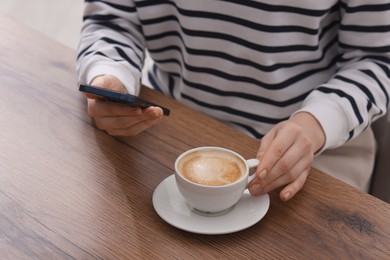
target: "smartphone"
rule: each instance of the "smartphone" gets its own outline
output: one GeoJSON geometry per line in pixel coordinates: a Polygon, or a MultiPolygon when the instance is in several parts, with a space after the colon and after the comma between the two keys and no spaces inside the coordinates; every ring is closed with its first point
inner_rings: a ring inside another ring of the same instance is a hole
{"type": "Polygon", "coordinates": [[[154,106],[159,107],[163,110],[163,114],[168,117],[171,111],[167,108],[140,98],[134,95],[106,89],[84,84],[80,84],[79,89],[79,91],[95,95],[109,101],[127,104],[133,107],[148,108],[146,107],[154,106]]]}

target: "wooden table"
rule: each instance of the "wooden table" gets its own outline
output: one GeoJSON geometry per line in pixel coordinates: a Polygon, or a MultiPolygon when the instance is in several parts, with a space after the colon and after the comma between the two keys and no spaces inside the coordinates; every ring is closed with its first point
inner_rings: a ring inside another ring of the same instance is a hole
{"type": "Polygon", "coordinates": [[[258,142],[212,119],[194,111],[156,92],[146,88],[142,89],[142,96],[172,109],[171,115],[156,127],[134,138],[114,138],[92,126],[86,112],[86,103],[77,86],[75,72],[75,52],[52,40],[5,17],[0,17],[0,83],[0,245],[1,259],[214,259],[390,259],[390,205],[313,169],[303,190],[293,199],[286,203],[280,201],[277,192],[270,193],[271,204],[268,212],[262,220],[248,229],[227,235],[202,235],[190,233],[170,226],[157,215],[152,204],[152,195],[158,184],[173,173],[173,161],[182,152],[195,146],[212,145],[228,147],[248,158],[256,154],[258,142]]]}

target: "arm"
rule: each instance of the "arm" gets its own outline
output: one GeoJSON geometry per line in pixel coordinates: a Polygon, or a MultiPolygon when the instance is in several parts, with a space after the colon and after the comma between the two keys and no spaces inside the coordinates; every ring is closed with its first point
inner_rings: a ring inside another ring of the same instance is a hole
{"type": "Polygon", "coordinates": [[[84,18],[78,54],[77,66],[79,81],[83,83],[90,83],[96,77],[102,75],[112,75],[119,79],[124,85],[128,93],[135,94],[139,94],[141,73],[144,56],[144,39],[140,30],[140,26],[136,10],[132,1],[126,0],[108,0],[106,1],[85,1],[84,18]]]}
{"type": "MultiPolygon", "coordinates": [[[[144,40],[140,28],[136,10],[132,1],[118,0],[108,1],[85,1],[84,19],[79,48],[77,68],[80,82],[118,91],[139,95],[141,70],[144,57],[144,40]]],[[[125,105],[101,100],[87,94],[88,112],[97,127],[112,135],[121,136],[133,136],[157,124],[162,118],[162,110],[157,107],[150,107],[143,110],[125,105]]]]}
{"type": "Polygon", "coordinates": [[[326,135],[326,142],[322,149],[335,148],[358,135],[375,120],[385,114],[389,105],[390,83],[390,2],[381,0],[364,1],[358,0],[354,1],[342,1],[342,15],[339,36],[340,57],[336,74],[326,83],[316,88],[306,99],[301,110],[310,113],[318,120],[326,135]]]}
{"type": "Polygon", "coordinates": [[[290,119],[275,126],[262,140],[258,154],[260,164],[256,172],[257,176],[250,185],[251,194],[259,195],[280,187],[285,186],[280,193],[281,200],[287,200],[294,196],[303,186],[309,173],[314,154],[318,154],[325,149],[338,147],[350,139],[360,134],[372,121],[385,114],[389,104],[390,82],[390,2],[378,0],[368,1],[357,0],[341,1],[341,18],[339,36],[339,44],[340,56],[337,70],[334,75],[329,81],[315,89],[306,99],[301,109],[292,115],[290,119]]]}

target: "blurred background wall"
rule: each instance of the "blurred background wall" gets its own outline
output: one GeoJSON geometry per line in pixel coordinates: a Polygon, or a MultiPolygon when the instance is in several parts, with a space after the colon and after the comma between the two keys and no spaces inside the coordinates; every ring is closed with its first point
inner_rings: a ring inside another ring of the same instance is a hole
{"type": "Polygon", "coordinates": [[[82,17],[83,0],[0,0],[0,14],[8,16],[34,29],[39,31],[48,36],[62,43],[71,48],[76,49],[78,44],[79,36],[81,27],[82,17]]]}
{"type": "MultiPolygon", "coordinates": [[[[24,24],[52,38],[75,50],[77,49],[80,33],[82,23],[83,7],[84,0],[0,0],[0,14],[8,16],[15,20],[24,24]]],[[[146,69],[152,65],[147,51],[146,53],[145,66],[142,72],[142,81],[145,86],[150,86],[146,73],[146,69]]]]}

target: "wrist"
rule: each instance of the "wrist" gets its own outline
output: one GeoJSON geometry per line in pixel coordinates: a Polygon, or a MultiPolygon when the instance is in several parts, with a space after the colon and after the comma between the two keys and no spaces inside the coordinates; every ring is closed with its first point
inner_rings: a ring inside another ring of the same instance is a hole
{"type": "Polygon", "coordinates": [[[312,146],[313,152],[314,154],[321,150],[325,143],[326,139],[325,133],[321,125],[317,119],[311,114],[307,112],[299,112],[295,114],[288,120],[290,120],[300,126],[304,133],[312,142],[312,146]]]}

